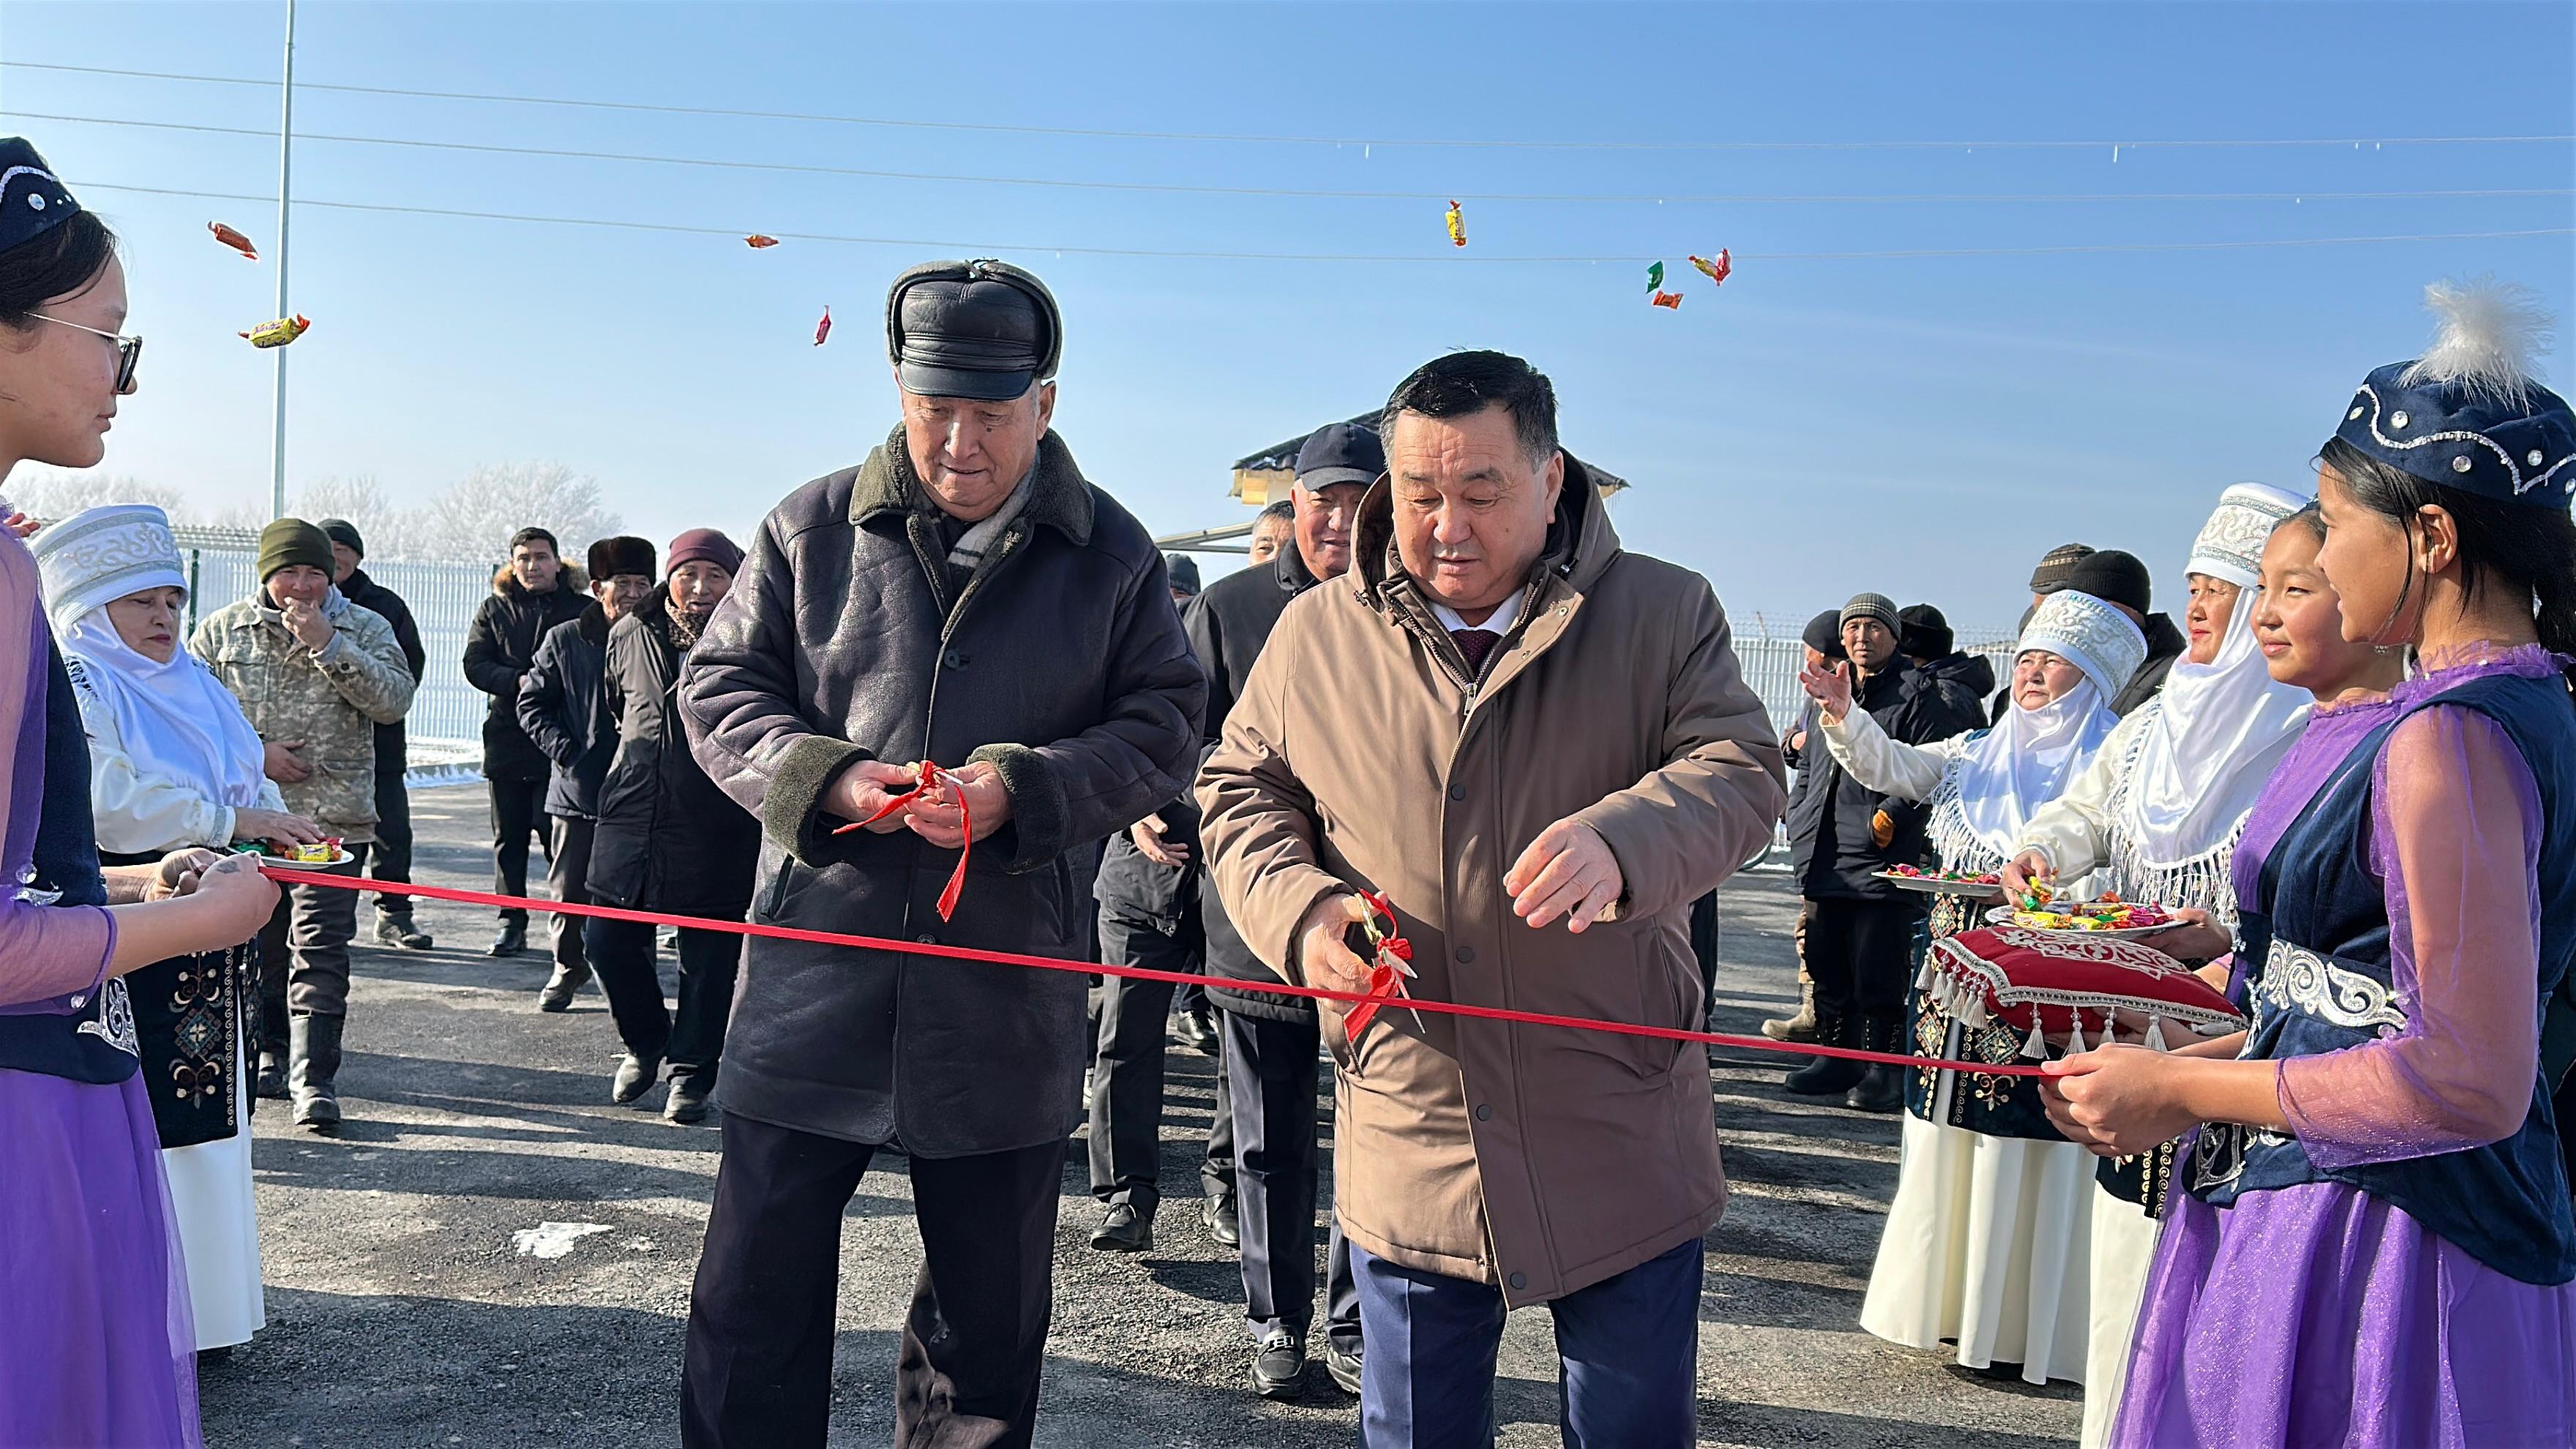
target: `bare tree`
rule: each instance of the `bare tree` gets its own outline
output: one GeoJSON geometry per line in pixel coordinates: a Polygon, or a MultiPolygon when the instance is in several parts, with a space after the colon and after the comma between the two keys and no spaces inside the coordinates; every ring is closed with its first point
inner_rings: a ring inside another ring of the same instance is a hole
{"type": "MultiPolygon", "coordinates": [[[[546,528],[559,539],[565,558],[579,559],[594,540],[618,532],[623,519],[607,506],[597,479],[555,461],[476,466],[462,480],[418,507],[400,507],[373,474],[325,477],[305,486],[294,500],[294,515],[309,520],[345,517],[366,537],[370,557],[395,561],[489,564],[507,556],[510,536],[528,524],[546,528]]],[[[190,502],[183,491],[135,477],[29,466],[11,477],[6,493],[13,506],[41,519],[58,520],[93,506],[143,502],[163,507],[174,524],[227,526],[257,530],[269,520],[266,509],[239,503],[210,515],[190,502]]]]}
{"type": "Polygon", "coordinates": [[[200,521],[182,491],[130,476],[28,466],[10,478],[5,490],[13,506],[39,519],[60,520],[89,508],[115,504],[149,504],[162,508],[175,523],[186,524],[200,521]]]}
{"type": "Polygon", "coordinates": [[[607,506],[596,479],[553,461],[478,466],[445,493],[410,516],[411,531],[404,543],[410,557],[423,560],[464,561],[497,560],[507,555],[509,538],[523,526],[545,527],[559,539],[565,558],[579,559],[593,540],[617,532],[623,519],[607,506]]]}
{"type": "Polygon", "coordinates": [[[313,521],[336,517],[351,522],[365,539],[369,553],[377,558],[411,559],[410,538],[415,526],[414,514],[391,503],[374,474],[360,474],[349,477],[330,476],[308,484],[295,500],[295,516],[313,521]]]}

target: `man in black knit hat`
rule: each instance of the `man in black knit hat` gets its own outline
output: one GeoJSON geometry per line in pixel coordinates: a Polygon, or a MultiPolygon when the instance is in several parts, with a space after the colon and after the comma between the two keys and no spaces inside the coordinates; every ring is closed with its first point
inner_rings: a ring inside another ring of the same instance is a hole
{"type": "MultiPolygon", "coordinates": [[[[378,818],[375,841],[352,851],[364,858],[366,872],[375,880],[410,883],[413,840],[406,783],[407,741],[404,722],[376,725],[374,790],[378,818]]],[[[425,654],[416,621],[403,598],[368,575],[362,566],[366,548],[359,530],[349,520],[332,518],[317,525],[331,542],[335,563],[332,580],[349,602],[380,614],[392,628],[415,685],[424,676],[425,654]]],[[[414,901],[410,895],[386,894],[376,896],[375,939],[382,944],[410,950],[431,950],[434,940],[416,924],[414,901]]]]}
{"type": "MultiPolygon", "coordinates": [[[[1820,1044],[1887,1052],[1903,1051],[1903,1018],[1912,938],[1923,900],[1876,877],[1890,865],[1918,863],[1924,851],[1922,818],[1889,809],[1890,797],[1859,784],[1826,751],[1810,750],[1787,806],[1802,897],[1812,903],[1804,951],[1815,990],[1816,1041],[1820,1044]]],[[[1856,595],[1838,615],[1856,707],[1866,709],[1892,739],[1919,745],[1957,732],[1957,722],[1937,691],[1921,688],[1898,646],[1898,608],[1881,594],[1856,595]]],[[[1857,1109],[1890,1113],[1902,1107],[1902,1083],[1894,1068],[1868,1067],[1843,1058],[1819,1057],[1787,1078],[1787,1089],[1800,1095],[1838,1096],[1857,1109]]]]}
{"type": "MultiPolygon", "coordinates": [[[[1761,1025],[1762,1033],[1775,1040],[1805,1043],[1816,1041],[1815,987],[1807,965],[1806,940],[1815,902],[1802,897],[1801,908],[1793,933],[1801,996],[1800,1009],[1793,1017],[1766,1019],[1761,1025]]],[[[1810,620],[1801,635],[1807,668],[1820,669],[1847,659],[1841,639],[1839,610],[1826,610],[1810,620]]],[[[1806,773],[1813,763],[1804,753],[1818,725],[1816,705],[1810,700],[1803,707],[1799,723],[1783,743],[1783,757],[1802,790],[1806,773]]],[[[1790,822],[1792,848],[1797,848],[1802,829],[1811,836],[1817,821],[1790,822]]]]}
{"type": "Polygon", "coordinates": [[[2143,562],[2125,551],[2103,550],[2080,560],[2069,573],[2066,586],[2110,603],[2138,624],[2147,638],[2147,659],[2109,704],[2114,713],[2124,717],[2158,694],[2175,661],[2187,650],[2188,641],[2166,613],[2152,613],[2152,575],[2143,562]]]}

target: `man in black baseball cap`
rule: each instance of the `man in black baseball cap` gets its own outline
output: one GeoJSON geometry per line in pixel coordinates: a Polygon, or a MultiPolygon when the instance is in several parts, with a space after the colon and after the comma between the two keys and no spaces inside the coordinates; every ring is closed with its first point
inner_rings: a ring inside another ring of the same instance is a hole
{"type": "MultiPolygon", "coordinates": [[[[676,708],[706,776],[760,821],[759,919],[780,926],[1075,961],[1090,957],[1093,849],[1181,793],[1196,770],[1206,686],[1171,598],[1168,565],[1135,517],[1085,477],[1050,426],[1062,332],[1055,300],[1034,276],[998,261],[938,262],[903,273],[886,300],[889,355],[903,420],[861,463],[800,487],[770,512],[679,672],[676,708]]],[[[1083,976],[757,937],[745,946],[717,1094],[725,1115],[718,1183],[691,1298],[682,1397],[682,1443],[693,1448],[821,1444],[828,1430],[842,1213],[880,1149],[900,1141],[923,1243],[921,1280],[897,1352],[898,1443],[1029,1444],[1046,1344],[1064,1144],[1077,1123],[1089,1050],[1083,976]]]]}

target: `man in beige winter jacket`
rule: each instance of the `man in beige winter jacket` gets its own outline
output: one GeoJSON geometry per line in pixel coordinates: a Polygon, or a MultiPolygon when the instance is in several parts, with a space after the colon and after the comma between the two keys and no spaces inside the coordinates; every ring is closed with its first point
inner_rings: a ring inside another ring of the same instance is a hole
{"type": "MultiPolygon", "coordinates": [[[[1387,895],[1413,951],[1417,997],[1683,1028],[1699,1023],[1701,987],[1687,937],[1688,910],[1767,837],[1784,804],[1781,756],[1761,704],[1741,678],[1724,614],[1705,579],[1621,548],[1587,469],[1557,447],[1552,386],[1519,358],[1473,351],[1429,362],[1398,388],[1382,416],[1390,471],[1362,502],[1350,573],[1287,607],[1198,781],[1203,841],[1223,904],[1255,952],[1290,981],[1357,990],[1366,966],[1350,949],[1364,888],[1387,895]]],[[[1550,1303],[1563,1364],[1567,1441],[1649,1449],[1692,1442],[1701,1241],[1725,1203],[1704,1053],[1670,1040],[1385,1011],[1351,1042],[1340,1008],[1327,1006],[1325,1036],[1339,1064],[1336,1199],[1361,1291],[1364,1445],[1487,1445],[1495,1352],[1507,1308],[1550,1303]]]]}
{"type": "MultiPolygon", "coordinates": [[[[265,745],[265,773],[280,785],[287,807],[350,845],[374,839],[374,726],[402,720],[417,685],[389,622],[350,601],[331,583],[335,562],[328,537],[310,522],[281,518],[260,533],[257,591],[199,621],[189,647],[235,695],[265,745]]],[[[293,1095],[296,1124],[327,1128],[341,1119],[335,1090],[359,894],[334,887],[299,885],[282,890],[275,916],[259,938],[263,1036],[258,1091],[263,1096],[293,1095]]],[[[355,876],[355,859],[332,870],[355,876]]]]}

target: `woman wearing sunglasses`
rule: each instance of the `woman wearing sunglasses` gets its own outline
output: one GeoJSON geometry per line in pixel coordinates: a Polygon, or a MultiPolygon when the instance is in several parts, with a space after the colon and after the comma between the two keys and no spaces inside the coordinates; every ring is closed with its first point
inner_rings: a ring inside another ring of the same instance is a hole
{"type": "MultiPolygon", "coordinates": [[[[10,766],[0,773],[0,1286],[0,1444],[198,1446],[191,1312],[175,1242],[154,1116],[142,1077],[126,973],[154,962],[234,945],[256,935],[278,892],[246,859],[182,850],[151,864],[100,868],[94,836],[87,741],[67,671],[39,606],[39,568],[18,537],[0,538],[0,738],[10,746],[10,766]]],[[[0,479],[21,460],[74,468],[97,465],[120,397],[131,392],[139,344],[117,339],[127,305],[113,234],[78,205],[25,140],[0,138],[0,479]]]]}

